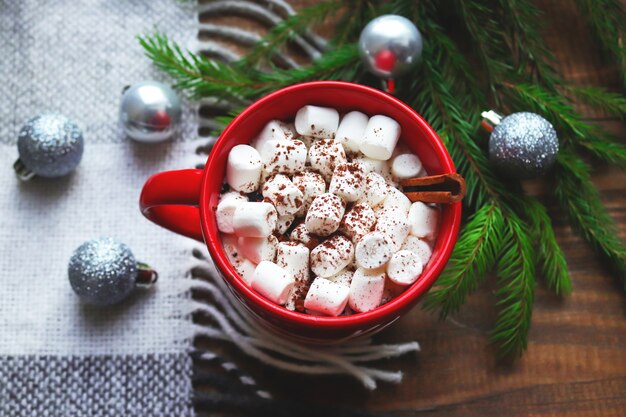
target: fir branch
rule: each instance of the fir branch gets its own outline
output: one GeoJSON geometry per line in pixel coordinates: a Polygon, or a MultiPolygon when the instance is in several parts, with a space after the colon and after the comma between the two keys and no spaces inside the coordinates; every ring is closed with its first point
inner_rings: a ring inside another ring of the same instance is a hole
{"type": "Polygon", "coordinates": [[[464,302],[467,295],[476,288],[479,280],[491,267],[496,266],[501,286],[499,293],[503,307],[497,320],[492,339],[498,346],[500,356],[518,355],[526,346],[532,308],[535,262],[531,238],[528,228],[515,212],[515,204],[521,200],[495,174],[484,153],[471,138],[478,124],[477,118],[469,116],[473,123],[467,123],[468,114],[477,115],[479,103],[474,103],[468,110],[452,92],[452,81],[444,76],[451,61],[431,49],[439,46],[433,41],[433,45],[425,47],[426,58],[423,63],[424,72],[417,99],[413,104],[429,121],[438,130],[459,170],[465,176],[469,186],[466,194],[467,204],[477,209],[476,215],[464,229],[452,258],[450,267],[436,283],[436,287],[425,306],[432,310],[440,307],[442,317],[457,310],[464,302]],[[490,224],[488,241],[475,243],[475,248],[468,244],[479,230],[484,231],[490,224]],[[482,214],[485,207],[497,209],[493,222],[488,224],[482,214]]]}
{"type": "Polygon", "coordinates": [[[170,41],[165,34],[156,33],[152,35],[140,36],[138,39],[146,54],[158,68],[169,74],[175,81],[175,87],[184,90],[189,90],[195,98],[206,97],[215,97],[228,100],[239,101],[244,97],[253,95],[260,86],[255,81],[254,70],[248,71],[241,71],[236,65],[229,65],[216,60],[205,58],[183,50],[175,43],[170,41]]]}
{"type": "Polygon", "coordinates": [[[555,193],[561,207],[567,214],[573,226],[591,245],[594,249],[610,261],[611,265],[626,285],[626,246],[618,237],[614,221],[606,210],[601,201],[600,194],[591,180],[589,166],[567,148],[560,151],[555,169],[555,178],[556,182],[555,193]]]}
{"type": "Polygon", "coordinates": [[[499,257],[497,267],[500,287],[496,294],[499,299],[497,304],[501,306],[491,338],[498,348],[498,355],[508,357],[519,356],[527,346],[528,334],[531,322],[535,282],[534,275],[535,271],[534,254],[531,235],[525,223],[515,213],[508,213],[505,230],[502,239],[502,245],[498,250],[499,257]]]}
{"type": "Polygon", "coordinates": [[[526,197],[523,206],[527,217],[532,227],[532,234],[537,250],[537,259],[541,266],[542,277],[546,280],[549,288],[553,289],[557,295],[563,295],[570,294],[572,286],[566,260],[564,255],[557,241],[551,220],[546,209],[543,204],[531,197],[526,197]]]}
{"type": "Polygon", "coordinates": [[[624,38],[626,34],[626,7],[622,0],[577,0],[576,2],[583,16],[587,17],[589,23],[604,49],[619,66],[622,76],[623,86],[626,86],[626,42],[624,38]]]}
{"type": "Polygon", "coordinates": [[[242,103],[259,97],[284,86],[313,79],[353,79],[362,68],[355,45],[347,45],[329,52],[307,67],[284,70],[276,70],[270,73],[266,73],[243,63],[228,64],[184,51],[175,43],[170,41],[165,35],[157,33],[139,38],[140,43],[146,51],[146,55],[160,68],[173,77],[177,88],[190,91],[193,97],[215,97],[219,99],[242,103]]]}
{"type": "Polygon", "coordinates": [[[517,67],[517,71],[522,75],[528,73],[533,80],[552,88],[562,82],[552,65],[554,58],[540,34],[542,13],[531,0],[499,0],[500,10],[499,16],[502,21],[500,25],[506,35],[506,42],[517,67]]]}
{"type": "MultiPolygon", "coordinates": [[[[512,67],[504,57],[510,56],[502,35],[502,29],[494,9],[490,5],[480,1],[468,0],[456,0],[454,9],[458,13],[460,20],[464,23],[469,34],[472,40],[473,46],[477,52],[478,56],[482,63],[483,70],[491,94],[497,104],[500,101],[495,81],[510,71],[512,67]]],[[[445,1],[440,3],[445,6],[445,1]]]]}
{"type": "Polygon", "coordinates": [[[502,85],[512,92],[511,99],[522,108],[544,115],[554,124],[562,139],[571,141],[578,145],[583,147],[600,159],[611,163],[626,167],[626,146],[617,143],[611,135],[600,127],[586,123],[578,113],[558,95],[545,90],[538,85],[503,83],[502,85]]]}
{"type": "Polygon", "coordinates": [[[587,86],[575,86],[571,85],[566,87],[568,91],[574,94],[574,96],[582,102],[592,107],[600,110],[610,116],[626,119],[626,99],[623,95],[611,92],[603,88],[587,86]]]}
{"type": "Polygon", "coordinates": [[[376,17],[383,14],[380,0],[348,0],[342,2],[343,6],[343,11],[335,27],[334,35],[332,40],[335,45],[342,45],[349,42],[357,42],[361,32],[366,24],[371,20],[376,17]]]}
{"type": "Polygon", "coordinates": [[[507,187],[497,178],[484,153],[472,138],[478,126],[478,111],[474,112],[468,122],[468,111],[459,103],[459,99],[453,94],[453,81],[443,77],[443,73],[450,72],[443,68],[450,63],[441,59],[440,53],[433,49],[434,45],[427,43],[424,48],[423,76],[419,78],[420,82],[416,99],[411,103],[414,108],[423,115],[438,132],[449,150],[458,170],[465,176],[467,185],[466,196],[466,204],[475,207],[480,207],[492,199],[496,201],[502,196],[508,194],[507,187]]]}
{"type": "Polygon", "coordinates": [[[462,228],[449,264],[427,296],[424,306],[428,311],[440,310],[440,317],[444,318],[457,311],[464,303],[468,294],[474,291],[479,283],[483,281],[488,271],[494,267],[499,254],[502,241],[501,233],[504,227],[504,221],[501,210],[494,204],[486,204],[479,208],[468,220],[462,228]]]}
{"type": "Polygon", "coordinates": [[[325,1],[306,8],[299,9],[298,13],[290,16],[273,27],[261,40],[242,60],[249,65],[255,65],[260,62],[271,58],[281,46],[283,46],[297,35],[302,35],[311,25],[321,22],[340,7],[341,3],[337,1],[325,1]]]}

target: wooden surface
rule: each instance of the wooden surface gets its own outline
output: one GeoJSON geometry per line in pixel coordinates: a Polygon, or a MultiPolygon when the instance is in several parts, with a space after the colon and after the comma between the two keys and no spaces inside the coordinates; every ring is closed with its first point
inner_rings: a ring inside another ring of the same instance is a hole
{"type": "MultiPolygon", "coordinates": [[[[434,316],[416,308],[376,338],[381,341],[398,342],[418,340],[422,347],[421,353],[379,363],[386,368],[404,370],[404,380],[401,385],[382,384],[376,392],[368,392],[351,379],[340,377],[302,377],[266,367],[240,353],[230,345],[198,340],[199,344],[222,350],[276,397],[373,410],[385,411],[394,416],[533,416],[626,417],[626,296],[617,281],[582,240],[573,233],[544,185],[537,181],[525,185],[530,192],[540,196],[550,209],[559,242],[565,250],[575,289],[571,296],[561,299],[548,292],[540,281],[538,285],[528,350],[520,360],[510,364],[497,363],[487,339],[497,311],[494,306],[493,288],[488,285],[475,293],[459,314],[445,322],[440,322],[434,316]]],[[[558,60],[558,67],[569,80],[579,83],[618,88],[618,73],[600,55],[587,27],[570,0],[544,0],[541,5],[546,12],[545,38],[558,60]]],[[[606,205],[618,223],[621,238],[626,240],[626,174],[618,170],[597,165],[594,178],[606,205]]],[[[626,138],[626,125],[597,114],[586,113],[622,137],[626,138]]],[[[314,3],[300,0],[299,4],[314,3]]]]}

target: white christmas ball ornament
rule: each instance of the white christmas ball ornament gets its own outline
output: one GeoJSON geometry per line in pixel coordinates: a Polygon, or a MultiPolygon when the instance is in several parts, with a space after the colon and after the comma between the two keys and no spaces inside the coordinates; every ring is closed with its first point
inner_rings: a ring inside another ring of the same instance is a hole
{"type": "Polygon", "coordinates": [[[366,25],[361,33],[358,45],[360,54],[364,64],[369,71],[382,78],[389,79],[405,74],[421,57],[423,46],[423,42],[421,34],[417,28],[410,20],[398,15],[384,15],[374,19],[366,25]]]}
{"type": "Polygon", "coordinates": [[[177,95],[168,85],[154,81],[144,81],[131,86],[124,91],[121,101],[120,110],[120,122],[126,134],[131,138],[137,141],[147,143],[155,143],[167,140],[177,132],[180,125],[182,112],[181,103],[177,95]]]}

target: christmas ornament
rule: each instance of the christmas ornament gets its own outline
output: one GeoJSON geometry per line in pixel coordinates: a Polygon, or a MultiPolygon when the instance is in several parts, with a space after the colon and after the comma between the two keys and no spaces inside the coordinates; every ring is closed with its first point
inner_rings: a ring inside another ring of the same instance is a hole
{"type": "Polygon", "coordinates": [[[367,69],[374,74],[382,78],[391,79],[404,74],[419,60],[423,47],[423,42],[421,34],[414,24],[409,20],[401,16],[395,15],[384,15],[371,20],[361,32],[358,45],[361,57],[367,69]]]}
{"type": "Polygon", "coordinates": [[[491,162],[502,172],[508,176],[518,179],[529,179],[543,174],[552,166],[556,159],[559,147],[557,135],[553,126],[544,118],[534,113],[526,112],[514,113],[503,118],[495,112],[491,111],[481,113],[484,118],[483,124],[488,130],[492,130],[489,142],[489,157],[491,162]]]}
{"type": "Polygon", "coordinates": [[[17,143],[19,155],[19,159],[14,163],[14,169],[18,177],[22,180],[28,180],[36,175],[51,178],[65,176],[74,170],[81,161],[84,148],[84,141],[82,133],[78,126],[63,115],[55,114],[43,114],[30,119],[20,130],[17,143]]]}
{"type": "Polygon", "coordinates": [[[84,243],[76,249],[70,260],[68,270],[69,280],[73,290],[86,303],[97,305],[107,305],[116,303],[127,297],[136,285],[148,286],[156,282],[158,275],[149,266],[137,262],[131,250],[124,244],[110,238],[98,238],[84,243]]]}
{"type": "Polygon", "coordinates": [[[154,81],[144,81],[128,87],[123,93],[120,109],[120,121],[126,134],[133,139],[140,142],[151,143],[161,142],[168,139],[177,131],[180,124],[182,111],[180,100],[174,91],[167,85],[154,81]]]}

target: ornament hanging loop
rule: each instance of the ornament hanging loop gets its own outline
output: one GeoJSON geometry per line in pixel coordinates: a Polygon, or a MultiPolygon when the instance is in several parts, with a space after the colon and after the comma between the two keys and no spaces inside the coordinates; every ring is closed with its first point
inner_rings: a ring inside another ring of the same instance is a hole
{"type": "Polygon", "coordinates": [[[158,279],[158,273],[147,264],[142,262],[137,262],[138,274],[136,280],[136,286],[141,287],[149,287],[155,283],[158,279]]]}

